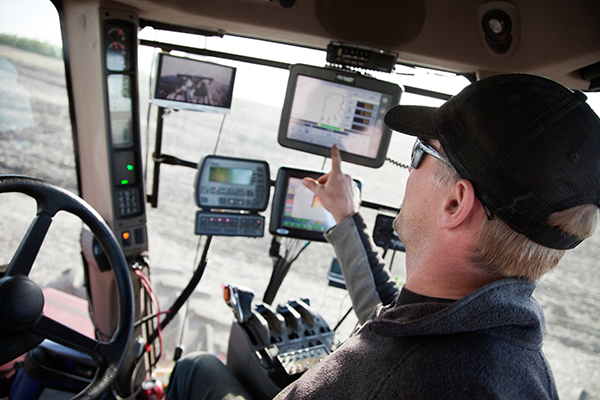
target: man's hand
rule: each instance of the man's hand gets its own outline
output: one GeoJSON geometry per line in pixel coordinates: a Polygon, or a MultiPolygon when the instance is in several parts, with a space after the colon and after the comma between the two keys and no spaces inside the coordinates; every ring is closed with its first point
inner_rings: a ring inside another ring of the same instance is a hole
{"type": "Polygon", "coordinates": [[[355,213],[359,210],[359,192],[356,184],[350,176],[342,173],[341,166],[342,159],[338,148],[334,145],[331,150],[332,166],[331,172],[322,176],[316,180],[311,178],[304,178],[302,182],[307,188],[314,192],[319,199],[321,203],[333,216],[337,223],[339,223],[349,216],[355,213]]]}

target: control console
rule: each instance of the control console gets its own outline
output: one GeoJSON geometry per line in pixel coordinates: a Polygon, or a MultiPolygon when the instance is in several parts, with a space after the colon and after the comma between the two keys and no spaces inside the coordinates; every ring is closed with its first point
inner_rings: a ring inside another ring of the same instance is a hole
{"type": "Polygon", "coordinates": [[[268,205],[270,186],[270,178],[269,165],[264,161],[252,160],[211,155],[203,158],[199,165],[199,169],[196,179],[195,197],[197,206],[201,208],[255,211],[264,211],[268,205]]]}
{"type": "Polygon", "coordinates": [[[254,296],[246,290],[240,290],[230,285],[224,285],[226,303],[234,310],[235,320],[231,328],[227,360],[228,369],[238,378],[251,393],[255,399],[271,399],[286,386],[329,355],[338,345],[333,332],[323,318],[311,308],[308,299],[291,300],[274,308],[267,304],[258,304],[253,307],[249,304],[254,296]]]}
{"type": "Polygon", "coordinates": [[[265,218],[257,214],[244,214],[220,212],[201,211],[197,211],[196,218],[195,234],[200,235],[229,236],[262,237],[264,234],[264,226],[265,218]]]}
{"type": "Polygon", "coordinates": [[[265,161],[210,155],[203,158],[198,165],[195,186],[195,199],[197,206],[201,208],[196,214],[195,234],[200,235],[259,237],[264,236],[264,217],[257,213],[266,209],[268,204],[271,184],[269,166],[265,161]]]}

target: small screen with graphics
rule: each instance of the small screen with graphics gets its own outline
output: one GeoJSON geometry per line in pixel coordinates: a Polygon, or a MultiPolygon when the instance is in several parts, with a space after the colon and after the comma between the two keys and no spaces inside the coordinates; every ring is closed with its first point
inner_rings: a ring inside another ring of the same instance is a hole
{"type": "Polygon", "coordinates": [[[319,232],[324,232],[336,224],[332,215],[324,208],[319,200],[312,191],[307,188],[301,183],[301,179],[293,177],[289,179],[286,195],[282,223],[283,227],[300,229],[319,232]]]}
{"type": "MultiPolygon", "coordinates": [[[[324,233],[336,224],[333,215],[325,209],[318,197],[302,183],[302,179],[306,177],[317,179],[323,175],[323,171],[306,170],[287,167],[280,167],[275,184],[275,193],[272,205],[269,232],[273,234],[293,238],[318,241],[325,241],[324,233]]],[[[360,180],[354,179],[360,191],[362,185],[360,180]]]]}
{"type": "Polygon", "coordinates": [[[218,167],[211,167],[209,174],[209,181],[212,182],[225,183],[229,183],[241,185],[250,185],[252,182],[253,170],[249,169],[232,168],[218,167]]]}

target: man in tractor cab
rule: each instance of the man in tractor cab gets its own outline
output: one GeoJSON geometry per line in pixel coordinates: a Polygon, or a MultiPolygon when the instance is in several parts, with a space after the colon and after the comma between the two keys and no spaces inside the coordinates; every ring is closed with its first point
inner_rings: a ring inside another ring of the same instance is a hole
{"type": "MultiPolygon", "coordinates": [[[[406,249],[406,283],[399,291],[379,255],[358,209],[358,196],[351,177],[342,173],[340,153],[332,148],[332,171],[317,180],[305,178],[303,183],[316,194],[338,223],[325,236],[334,247],[362,328],[322,362],[284,389],[276,399],[380,399],[401,398],[414,399],[517,398],[558,399],[554,378],[542,350],[544,322],[542,309],[532,296],[536,280],[556,266],[566,250],[575,247],[596,230],[600,200],[600,120],[587,104],[585,95],[544,78],[522,74],[492,76],[472,84],[440,107],[396,106],[386,114],[386,124],[395,131],[416,136],[405,196],[394,227],[406,249]]],[[[246,393],[233,391],[234,384],[212,385],[210,397],[195,397],[209,388],[196,381],[192,390],[188,383],[203,376],[202,362],[187,358],[176,367],[168,398],[234,398],[233,394],[248,398],[246,393]]]]}

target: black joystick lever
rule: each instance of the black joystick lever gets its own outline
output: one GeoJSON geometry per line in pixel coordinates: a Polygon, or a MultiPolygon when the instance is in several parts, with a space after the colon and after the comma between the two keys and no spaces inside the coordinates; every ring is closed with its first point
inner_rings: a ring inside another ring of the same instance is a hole
{"type": "Polygon", "coordinates": [[[223,284],[224,298],[227,305],[232,308],[235,317],[239,323],[243,323],[248,322],[252,315],[252,301],[254,297],[254,294],[251,289],[240,286],[236,286],[228,284],[223,284]]]}

